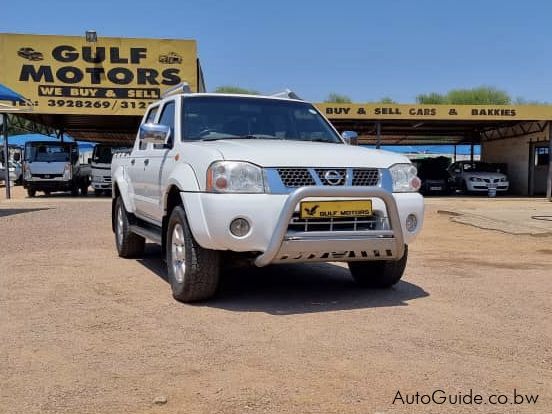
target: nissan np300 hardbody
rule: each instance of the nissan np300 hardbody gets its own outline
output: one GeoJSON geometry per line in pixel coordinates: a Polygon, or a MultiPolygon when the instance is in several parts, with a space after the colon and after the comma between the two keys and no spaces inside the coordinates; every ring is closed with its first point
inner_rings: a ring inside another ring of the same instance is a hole
{"type": "Polygon", "coordinates": [[[343,139],[314,106],[298,99],[265,96],[183,93],[175,91],[150,106],[144,116],[132,152],[114,155],[112,165],[113,197],[112,220],[117,250],[121,257],[136,257],[143,254],[145,239],[159,243],[166,257],[168,275],[174,298],[186,302],[207,299],[216,292],[221,268],[221,255],[246,257],[256,266],[283,263],[320,262],[347,262],[353,277],[360,286],[389,287],[400,281],[407,263],[408,247],[422,228],[424,206],[416,171],[408,159],[399,154],[347,145],[354,133],[345,131],[343,139]]]}

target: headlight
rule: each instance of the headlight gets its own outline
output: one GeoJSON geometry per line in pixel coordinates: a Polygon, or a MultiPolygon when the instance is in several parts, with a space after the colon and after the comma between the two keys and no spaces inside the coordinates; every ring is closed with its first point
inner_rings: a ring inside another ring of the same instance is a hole
{"type": "Polygon", "coordinates": [[[70,180],[72,177],[71,164],[69,163],[67,163],[64,168],[63,177],[64,180],[70,180]]]}
{"type": "Polygon", "coordinates": [[[421,180],[417,176],[417,169],[413,165],[409,164],[394,164],[389,170],[392,177],[393,185],[393,192],[415,192],[419,190],[421,185],[421,180]]]}
{"type": "Polygon", "coordinates": [[[261,193],[265,192],[263,173],[261,168],[251,163],[234,161],[217,161],[210,166],[207,172],[207,191],[225,193],[261,193]]]}
{"type": "Polygon", "coordinates": [[[469,180],[473,182],[482,182],[483,180],[481,178],[477,177],[470,177],[469,180]]]}
{"type": "Polygon", "coordinates": [[[504,177],[499,180],[502,182],[507,182],[507,178],[505,177],[504,177]]]}

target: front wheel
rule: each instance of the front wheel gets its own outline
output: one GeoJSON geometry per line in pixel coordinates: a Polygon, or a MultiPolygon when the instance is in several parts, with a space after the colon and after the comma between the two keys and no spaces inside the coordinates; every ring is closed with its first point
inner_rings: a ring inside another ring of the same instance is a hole
{"type": "Polygon", "coordinates": [[[349,262],[348,265],[352,276],[356,283],[362,287],[377,288],[387,288],[397,284],[403,275],[407,263],[408,251],[408,246],[405,245],[404,253],[402,258],[396,261],[365,261],[349,262]]]}
{"type": "Polygon", "coordinates": [[[28,188],[27,191],[28,196],[32,198],[36,196],[36,190],[34,189],[28,188]]]}
{"type": "Polygon", "coordinates": [[[184,210],[181,206],[176,206],[172,212],[168,222],[166,240],[167,244],[166,251],[168,275],[174,298],[182,302],[190,302],[208,299],[214,295],[218,286],[220,269],[220,255],[218,251],[205,249],[198,245],[189,229],[184,210]]]}
{"type": "Polygon", "coordinates": [[[115,238],[118,255],[125,258],[136,257],[140,256],[144,253],[145,242],[144,238],[130,231],[130,225],[128,217],[122,198],[118,196],[114,211],[114,216],[113,218],[114,222],[115,238]]]}

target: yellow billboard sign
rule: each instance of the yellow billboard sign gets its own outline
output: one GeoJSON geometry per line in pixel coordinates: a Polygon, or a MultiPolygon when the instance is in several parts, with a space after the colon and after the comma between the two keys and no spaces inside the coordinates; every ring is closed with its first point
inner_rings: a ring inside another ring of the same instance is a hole
{"type": "Polygon", "coordinates": [[[357,120],[446,120],[451,121],[455,120],[484,121],[509,120],[514,121],[531,120],[535,121],[544,120],[552,120],[552,106],[548,105],[445,105],[367,104],[320,103],[315,105],[330,120],[348,119],[357,120]]]}
{"type": "Polygon", "coordinates": [[[163,91],[182,82],[188,82],[193,92],[198,90],[198,67],[195,40],[175,40],[98,37],[97,42],[87,42],[84,37],[66,36],[0,34],[0,83],[12,89],[32,102],[34,107],[32,112],[50,114],[122,115],[142,115],[148,104],[158,99],[163,91]]]}

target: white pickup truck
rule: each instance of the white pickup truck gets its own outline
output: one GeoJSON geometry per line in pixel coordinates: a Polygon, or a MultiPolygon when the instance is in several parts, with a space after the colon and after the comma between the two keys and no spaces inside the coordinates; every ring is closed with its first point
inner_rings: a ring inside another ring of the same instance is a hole
{"type": "Polygon", "coordinates": [[[128,154],[115,154],[111,167],[113,188],[112,223],[118,254],[122,257],[136,257],[143,253],[145,238],[160,244],[166,257],[168,275],[174,298],[184,302],[208,299],[215,293],[222,265],[232,258],[246,259],[257,266],[281,263],[319,262],[347,262],[353,277],[360,286],[389,287],[399,282],[407,263],[408,247],[422,228],[424,206],[416,170],[407,158],[399,154],[347,145],[357,134],[345,132],[343,138],[314,106],[298,99],[277,97],[196,93],[183,93],[175,91],[150,106],[144,116],[132,151],[128,154]]]}

